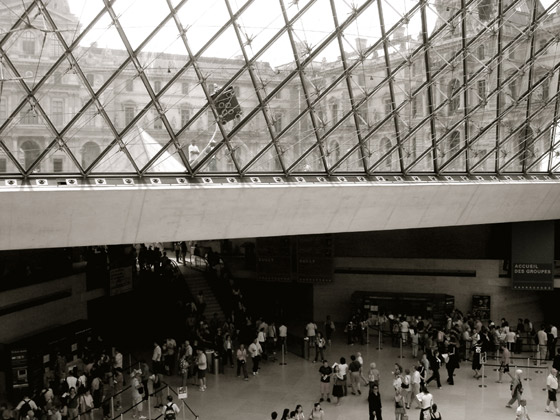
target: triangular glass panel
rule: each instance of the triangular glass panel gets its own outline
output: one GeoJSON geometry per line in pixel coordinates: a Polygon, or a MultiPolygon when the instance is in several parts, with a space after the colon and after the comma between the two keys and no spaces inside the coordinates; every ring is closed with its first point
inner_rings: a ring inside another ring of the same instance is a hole
{"type": "MultiPolygon", "coordinates": [[[[322,116],[322,120],[326,129],[330,129],[339,123],[341,119],[349,113],[352,109],[346,77],[341,78],[337,83],[338,74],[334,73],[330,77],[325,77],[324,84],[330,88],[329,92],[321,96],[314,105],[314,109],[322,116]]],[[[342,122],[349,130],[355,130],[354,118],[351,115],[342,122]]]]}
{"type": "MultiPolygon", "coordinates": [[[[207,100],[203,90],[192,68],[178,78],[168,90],[159,97],[159,102],[162,108],[176,133],[184,131],[197,131],[206,130],[207,124],[199,118],[195,118],[201,107],[207,103],[207,100]]],[[[203,111],[204,115],[211,110],[207,107],[207,111],[203,111]]]]}
{"type": "MultiPolygon", "coordinates": [[[[2,139],[13,138],[17,138],[18,142],[12,141],[4,141],[7,147],[13,155],[19,162],[26,171],[33,166],[35,162],[54,139],[55,135],[45,123],[44,119],[36,107],[28,103],[19,111],[18,115],[11,120],[2,132],[2,139]]],[[[42,172],[41,164],[34,167],[33,172],[42,172]]]]}
{"type": "Polygon", "coordinates": [[[206,149],[206,153],[211,154],[211,158],[203,165],[199,172],[202,173],[220,173],[239,174],[239,173],[232,158],[232,152],[225,143],[219,149],[215,147],[206,149]]]}
{"type": "Polygon", "coordinates": [[[93,2],[89,0],[73,0],[69,1],[46,2],[45,5],[56,24],[67,44],[72,45],[78,37],[82,37],[80,45],[92,45],[92,43],[99,43],[99,45],[110,45],[102,35],[110,25],[110,19],[105,9],[103,16],[95,23],[87,33],[83,33],[97,16],[104,8],[103,2],[93,2]]]}
{"type": "Polygon", "coordinates": [[[449,39],[449,37],[455,37],[460,36],[461,32],[459,8],[451,7],[445,2],[427,2],[425,4],[427,29],[430,38],[438,34],[441,34],[449,39]]]}
{"type": "MultiPolygon", "coordinates": [[[[110,144],[114,137],[113,131],[107,125],[104,118],[98,111],[94,104],[90,104],[90,106],[80,112],[78,118],[65,134],[63,139],[67,146],[85,171],[91,165],[103,151],[110,144]]],[[[87,103],[87,99],[84,104],[87,103]]]]}
{"type": "Polygon", "coordinates": [[[233,49],[238,52],[238,46],[234,33],[230,32],[231,38],[227,42],[221,37],[222,41],[217,43],[214,41],[210,44],[208,44],[215,35],[227,25],[231,31],[230,17],[225,2],[209,2],[206,0],[189,0],[180,10],[177,15],[183,27],[186,31],[186,35],[190,49],[195,56],[217,57],[224,58],[232,58],[229,52],[233,49]]]}
{"type": "Polygon", "coordinates": [[[361,173],[365,175],[367,173],[366,170],[367,165],[365,165],[367,158],[368,152],[366,147],[363,153],[361,148],[358,148],[345,158],[337,168],[334,168],[334,174],[341,174],[350,172],[355,173],[361,173]]]}
{"type": "Polygon", "coordinates": [[[310,172],[317,173],[325,173],[325,167],[323,161],[324,157],[321,153],[321,151],[317,145],[311,151],[311,152],[307,154],[305,158],[292,168],[289,168],[289,171],[293,174],[302,174],[310,172]]]}
{"type": "Polygon", "coordinates": [[[399,156],[398,149],[396,146],[396,138],[391,139],[385,136],[373,142],[373,156],[375,160],[369,170],[374,173],[401,172],[401,169],[399,163],[399,156]]]}
{"type": "Polygon", "coordinates": [[[495,172],[496,168],[496,152],[489,149],[484,148],[483,143],[479,146],[473,147],[470,152],[470,159],[471,163],[470,168],[473,173],[488,173],[495,172]]]}
{"type": "Polygon", "coordinates": [[[22,175],[18,167],[6,152],[0,147],[0,174],[4,175],[9,174],[22,175]]]}
{"type": "Polygon", "coordinates": [[[418,2],[396,2],[388,0],[380,0],[381,2],[380,6],[383,12],[383,17],[385,26],[389,32],[392,28],[397,27],[403,27],[407,24],[406,14],[410,12],[412,8],[418,6],[418,2]]]}
{"type": "MultiPolygon", "coordinates": [[[[291,20],[307,6],[312,0],[292,0],[284,3],[287,5],[286,9],[287,15],[289,20],[291,20]]],[[[327,4],[323,4],[323,7],[321,16],[331,16],[331,7],[327,4]]]]}
{"type": "Polygon", "coordinates": [[[149,13],[146,9],[146,4],[143,2],[115,2],[112,7],[116,14],[119,22],[125,32],[132,49],[136,50],[139,45],[145,40],[146,36],[156,28],[171,11],[164,0],[150,0],[149,7],[149,13]]]}
{"type": "Polygon", "coordinates": [[[114,144],[98,163],[94,167],[91,172],[93,174],[110,173],[114,173],[131,174],[129,175],[137,174],[136,170],[125,152],[125,149],[117,144],[114,144]]]}
{"type": "Polygon", "coordinates": [[[150,99],[143,82],[133,64],[128,64],[118,77],[111,81],[105,93],[101,96],[100,101],[102,105],[116,129],[120,132],[132,123],[150,125],[150,117],[144,113],[140,119],[139,115],[146,106],[150,99]]]}
{"type": "Polygon", "coordinates": [[[272,173],[283,173],[281,161],[278,155],[277,150],[272,143],[267,146],[266,150],[247,170],[247,174],[272,173]]]}
{"type": "Polygon", "coordinates": [[[429,120],[425,120],[424,122],[412,127],[407,126],[403,121],[400,126],[401,142],[403,150],[403,157],[405,172],[408,172],[410,166],[414,164],[417,159],[420,155],[427,147],[425,140],[429,139],[431,131],[430,128],[429,120]]]}
{"type": "Polygon", "coordinates": [[[166,144],[170,141],[169,135],[163,126],[161,120],[153,108],[146,115],[152,119],[152,124],[142,127],[138,126],[134,126],[122,136],[122,141],[131,156],[139,169],[143,169],[161,149],[166,144]]]}
{"type": "Polygon", "coordinates": [[[281,157],[286,167],[292,166],[294,162],[310,148],[317,144],[317,140],[308,110],[301,118],[287,130],[284,133],[278,140],[279,147],[281,152],[281,157]]]}
{"type": "MultiPolygon", "coordinates": [[[[24,102],[27,95],[20,82],[10,70],[4,67],[2,77],[3,85],[0,89],[0,127],[8,121],[14,119],[18,121],[20,117],[20,113],[17,113],[11,118],[14,111],[19,106],[21,102],[24,102]]],[[[0,136],[3,135],[4,131],[0,131],[0,136]]],[[[0,69],[2,69],[2,65],[0,63],[0,69]]]]}
{"type": "Polygon", "coordinates": [[[80,174],[80,169],[76,165],[73,159],[68,154],[64,147],[57,144],[47,154],[41,161],[41,173],[58,174],[73,174],[77,175],[80,174]]]}
{"type": "Polygon", "coordinates": [[[442,172],[446,173],[461,172],[466,172],[466,152],[460,150],[465,148],[465,137],[464,122],[451,128],[447,132],[440,134],[438,141],[438,166],[442,172]]]}
{"type": "Polygon", "coordinates": [[[503,133],[503,139],[500,146],[500,170],[504,172],[522,172],[528,161],[534,157],[534,150],[532,146],[535,138],[535,133],[529,124],[522,124],[503,133]]]}
{"type": "MultiPolygon", "coordinates": [[[[322,141],[323,146],[325,153],[328,166],[331,171],[344,172],[352,164],[350,161],[346,160],[340,164],[339,163],[348,152],[359,144],[358,137],[354,129],[350,129],[342,125],[330,133],[328,137],[322,141]]],[[[364,170],[363,165],[360,170],[364,170]]]]}
{"type": "Polygon", "coordinates": [[[147,171],[147,173],[182,173],[186,172],[186,168],[182,161],[178,151],[173,144],[167,148],[155,162],[147,171]]]}
{"type": "Polygon", "coordinates": [[[185,45],[179,34],[179,31],[173,19],[166,23],[144,47],[138,55],[138,61],[150,80],[156,94],[160,92],[161,88],[165,86],[169,81],[185,64],[189,58],[185,45]]]}
{"type": "MultiPolygon", "coordinates": [[[[101,87],[105,85],[107,79],[112,78],[113,74],[122,64],[126,60],[130,61],[130,57],[126,51],[124,44],[109,16],[106,12],[97,22],[95,26],[88,32],[87,36],[81,43],[85,47],[77,48],[73,51],[73,55],[81,69],[88,83],[94,92],[98,92],[101,87]]],[[[132,66],[129,64],[127,68],[116,77],[118,84],[114,82],[106,86],[103,96],[114,96],[113,88],[116,92],[122,91],[116,87],[120,84],[124,84],[124,80],[130,77],[132,66]]],[[[71,85],[77,83],[78,77],[78,71],[68,62],[60,70],[63,76],[68,76],[66,83],[71,85]]],[[[135,90],[127,90],[129,95],[135,90]]]]}
{"type": "MultiPolygon", "coordinates": [[[[284,25],[284,21],[279,3],[266,0],[255,0],[250,5],[241,15],[236,21],[240,31],[244,47],[249,59],[253,58],[255,54],[265,47],[284,25]],[[258,30],[254,24],[255,22],[260,22],[258,30]]],[[[259,60],[274,66],[282,65],[293,62],[293,53],[286,30],[280,38],[269,46],[268,45],[266,52],[258,58],[259,60]]]]}
{"type": "MultiPolygon", "coordinates": [[[[292,24],[293,34],[296,52],[299,57],[300,61],[306,60],[310,54],[314,54],[321,45],[330,35],[334,41],[337,37],[333,35],[335,29],[332,17],[332,11],[327,2],[315,2],[303,15],[292,24]]],[[[338,42],[331,42],[319,52],[318,57],[324,58],[328,62],[336,60],[341,54],[338,42]]]]}
{"type": "Polygon", "coordinates": [[[192,168],[195,168],[206,155],[216,146],[217,142],[221,137],[218,127],[215,123],[211,112],[209,110],[193,120],[191,124],[176,137],[179,143],[179,147],[183,150],[192,168]]]}

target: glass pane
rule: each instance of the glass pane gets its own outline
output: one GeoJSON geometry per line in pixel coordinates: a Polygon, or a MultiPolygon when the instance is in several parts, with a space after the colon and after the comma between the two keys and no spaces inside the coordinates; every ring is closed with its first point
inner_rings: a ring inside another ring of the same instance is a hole
{"type": "MultiPolygon", "coordinates": [[[[91,174],[102,173],[124,173],[135,174],[136,172],[135,168],[126,154],[123,148],[116,144],[110,148],[110,149],[93,169],[91,174]]],[[[133,152],[135,152],[136,148],[132,146],[133,152]]]]}
{"type": "Polygon", "coordinates": [[[178,152],[174,145],[172,145],[167,149],[166,149],[150,168],[147,171],[147,173],[159,173],[163,172],[168,173],[176,173],[185,172],[186,169],[178,152]]]}

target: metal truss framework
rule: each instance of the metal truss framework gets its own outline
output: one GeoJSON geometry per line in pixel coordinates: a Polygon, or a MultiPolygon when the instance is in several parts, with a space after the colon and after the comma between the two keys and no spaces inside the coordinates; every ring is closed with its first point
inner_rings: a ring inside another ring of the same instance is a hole
{"type": "Polygon", "coordinates": [[[200,47],[194,49],[187,22],[181,20],[180,11],[193,0],[163,0],[168,9],[164,17],[135,48],[115,4],[129,0],[100,0],[100,11],[71,41],[63,34],[48,0],[18,1],[19,7],[8,8],[13,15],[12,25],[0,34],[0,106],[9,89],[20,91],[22,100],[7,110],[0,122],[0,151],[13,169],[0,169],[0,177],[14,179],[60,177],[60,170],[49,171],[45,163],[53,153],[63,153],[71,163],[65,175],[84,178],[165,176],[189,178],[215,176],[387,176],[503,175],[556,174],[560,173],[560,134],[558,130],[560,103],[560,56],[556,56],[560,40],[559,0],[549,1],[546,7],[534,0],[498,0],[487,17],[488,0],[411,0],[406,10],[396,10],[389,0],[363,0],[353,3],[343,0],[276,0],[282,23],[257,51],[252,51],[248,10],[260,0],[221,0],[229,16],[200,47]],[[99,87],[93,85],[81,60],[84,53],[83,41],[101,19],[108,19],[117,33],[124,57],[99,87]],[[186,52],[184,62],[177,70],[168,68],[169,78],[157,91],[142,56],[156,36],[173,26],[186,52]],[[53,110],[44,107],[51,79],[66,66],[72,69],[87,100],[61,125],[53,110]],[[147,103],[121,127],[102,101],[118,79],[132,71],[141,84],[147,103]],[[37,30],[37,19],[42,20],[40,31],[62,47],[59,57],[47,62],[42,53],[35,53],[32,63],[43,72],[31,82],[26,78],[13,45],[21,40],[22,32],[37,30]],[[110,133],[104,148],[86,165],[70,144],[71,131],[79,131],[84,114],[93,109],[110,133]],[[179,127],[171,120],[164,98],[184,81],[190,71],[204,100],[179,127]],[[31,162],[23,162],[23,152],[11,143],[27,109],[42,121],[43,137],[50,139],[31,162]],[[158,138],[157,151],[141,162],[136,160],[129,139],[134,129],[152,113],[161,124],[165,139],[158,138]],[[227,33],[234,34],[232,41],[241,55],[234,60],[237,66],[213,92],[210,86],[205,64],[211,60],[217,71],[230,65],[226,59],[214,60],[207,54],[227,33]],[[251,88],[252,105],[244,107],[242,116],[229,124],[222,121],[215,98],[242,80],[251,88]],[[274,83],[266,80],[261,59],[279,47],[281,38],[289,41],[293,62],[275,70],[274,83]],[[351,30],[367,15],[379,18],[370,26],[380,28],[380,34],[368,45],[347,49],[351,30]],[[328,32],[313,46],[299,27],[319,10],[332,17],[328,32]],[[275,109],[279,95],[289,89],[299,95],[289,106],[294,108],[280,124],[275,109]],[[382,96],[387,101],[384,115],[376,118],[361,111],[382,96]],[[128,162],[129,171],[108,169],[102,164],[117,153],[128,162]],[[329,115],[323,104],[346,98],[348,105],[339,115],[329,115]],[[172,155],[185,169],[172,172],[156,168],[158,164],[172,155]],[[264,126],[255,145],[246,146],[250,126],[261,120],[264,126]],[[195,138],[202,145],[208,143],[199,159],[190,158],[187,144],[195,138]],[[318,59],[335,44],[339,50],[338,59],[326,64],[318,59]],[[415,20],[420,23],[420,35],[416,40],[401,33],[415,20]],[[214,135],[210,127],[203,133],[194,131],[204,116],[215,121],[214,135]],[[239,148],[253,147],[250,157],[240,159],[239,148]],[[419,97],[426,112],[413,115],[419,97]],[[382,76],[372,84],[375,68],[383,68],[382,76]],[[228,160],[227,168],[216,168],[216,159],[228,160]],[[477,56],[479,45],[484,45],[491,54],[477,56]],[[345,143],[344,151],[333,147],[334,140],[345,143]],[[419,64],[423,70],[413,78],[413,66],[419,64]],[[417,137],[424,135],[424,146],[417,146],[417,137]],[[440,4],[452,5],[444,15],[440,4]],[[310,127],[302,134],[301,127],[305,122],[310,127]],[[262,162],[273,160],[277,164],[266,166],[262,162]],[[444,40],[454,34],[455,43],[444,40]],[[387,137],[387,147],[380,142],[387,137]],[[525,21],[515,20],[523,14],[525,21]],[[359,77],[368,82],[357,83],[359,77]]]}

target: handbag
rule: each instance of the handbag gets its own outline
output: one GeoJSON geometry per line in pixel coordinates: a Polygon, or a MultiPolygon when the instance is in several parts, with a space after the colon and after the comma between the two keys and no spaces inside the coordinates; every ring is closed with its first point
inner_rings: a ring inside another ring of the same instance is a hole
{"type": "Polygon", "coordinates": [[[137,390],[139,394],[143,394],[144,393],[144,389],[141,385],[138,389],[137,387],[137,390]]]}

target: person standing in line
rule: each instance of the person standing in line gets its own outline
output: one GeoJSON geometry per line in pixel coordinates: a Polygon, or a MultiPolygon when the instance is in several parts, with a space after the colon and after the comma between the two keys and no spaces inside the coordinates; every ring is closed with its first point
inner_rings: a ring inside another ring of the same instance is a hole
{"type": "Polygon", "coordinates": [[[420,413],[419,420],[425,420],[428,411],[430,411],[433,404],[433,397],[432,395],[425,386],[423,386],[420,394],[417,395],[417,398],[420,404],[420,413]]]}
{"type": "Polygon", "coordinates": [[[441,414],[438,410],[438,408],[437,404],[433,404],[432,407],[430,415],[430,420],[442,420],[442,418],[441,414]]]}
{"type": "Polygon", "coordinates": [[[395,395],[394,399],[395,403],[395,420],[402,420],[404,414],[405,415],[406,413],[405,404],[401,389],[402,388],[399,388],[395,390],[395,395]]]}
{"type": "Polygon", "coordinates": [[[304,417],[303,409],[302,405],[298,404],[295,409],[295,420],[305,420],[305,415],[304,417]]]}
{"type": "Polygon", "coordinates": [[[500,362],[500,366],[498,370],[499,376],[497,383],[502,383],[502,377],[505,372],[511,378],[512,382],[514,378],[512,376],[510,372],[509,366],[510,362],[510,352],[507,348],[507,347],[504,343],[500,343],[500,348],[502,352],[500,362]]]}
{"type": "Polygon", "coordinates": [[[241,343],[236,353],[237,363],[237,377],[240,377],[240,371],[243,370],[244,378],[245,381],[248,381],[248,375],[246,366],[247,356],[247,351],[245,348],[244,344],[241,343]]]}
{"type": "MultiPolygon", "coordinates": [[[[421,380],[422,382],[420,370],[422,369],[421,366],[413,366],[413,371],[411,379],[411,399],[414,398],[416,404],[416,408],[421,408],[420,403],[416,397],[420,392],[421,386],[421,380]]],[[[411,402],[410,400],[408,409],[409,407],[410,409],[411,402]]]]}
{"type": "Polygon", "coordinates": [[[319,402],[316,402],[310,414],[309,419],[318,420],[323,420],[324,418],[324,412],[322,408],[321,407],[319,402]]]}
{"type": "Polygon", "coordinates": [[[375,362],[371,362],[369,367],[368,376],[367,381],[368,379],[368,384],[371,386],[372,383],[375,382],[379,385],[380,377],[380,373],[378,369],[376,368],[376,364],[375,362]]]}
{"type": "Polygon", "coordinates": [[[252,371],[253,375],[258,375],[259,371],[259,365],[260,359],[262,352],[262,348],[259,343],[258,338],[255,338],[251,344],[248,349],[250,355],[252,359],[252,371]]]}
{"type": "Polygon", "coordinates": [[[537,366],[540,366],[542,361],[546,360],[547,346],[547,333],[545,332],[545,328],[544,324],[542,324],[540,329],[537,333],[537,338],[538,342],[537,351],[536,358],[537,356],[537,366]]]}
{"type": "Polygon", "coordinates": [[[350,376],[352,391],[352,395],[357,395],[355,394],[361,395],[360,385],[361,373],[361,364],[356,359],[356,355],[351,355],[351,362],[348,368],[350,372],[350,376]]]}
{"type": "Polygon", "coordinates": [[[557,372],[555,368],[551,368],[546,380],[547,398],[545,412],[551,412],[555,411],[557,415],[560,415],[560,411],[558,410],[557,399],[558,385],[557,372]],[[550,410],[550,403],[553,403],[554,410],[550,410]]]}
{"type": "Polygon", "coordinates": [[[224,350],[223,363],[225,365],[229,363],[230,367],[232,368],[234,367],[233,358],[233,342],[230,334],[226,333],[224,337],[223,346],[224,350]]]}
{"type": "Polygon", "coordinates": [[[411,378],[410,369],[406,368],[403,375],[401,384],[402,392],[404,398],[405,408],[409,410],[411,403],[412,392],[411,383],[411,378]]]}
{"type": "Polygon", "coordinates": [[[324,360],[324,349],[326,345],[326,341],[323,337],[321,332],[317,332],[315,339],[315,358],[312,363],[314,363],[318,361],[324,360]]]}
{"type": "Polygon", "coordinates": [[[374,382],[370,382],[370,389],[368,397],[369,420],[382,420],[382,409],[381,396],[379,392],[379,385],[374,382]]]}
{"type": "Polygon", "coordinates": [[[440,352],[436,349],[434,352],[432,359],[430,362],[432,373],[431,377],[426,381],[426,385],[430,383],[431,381],[435,379],[439,390],[441,387],[439,368],[440,369],[442,362],[439,353],[440,352]]]}
{"type": "Polygon", "coordinates": [[[311,321],[305,327],[306,331],[306,335],[307,341],[309,348],[313,348],[315,345],[315,339],[317,331],[317,325],[312,321],[311,321]]]}
{"type": "Polygon", "coordinates": [[[323,365],[319,369],[319,373],[321,374],[320,383],[320,390],[321,396],[319,402],[323,402],[325,400],[330,403],[331,402],[330,397],[330,392],[331,378],[333,370],[328,364],[328,360],[323,360],[323,365]]]}
{"type": "Polygon", "coordinates": [[[348,364],[346,363],[346,359],[343,357],[340,358],[340,362],[338,365],[340,375],[342,379],[341,383],[343,388],[343,393],[345,397],[347,394],[347,382],[348,364]]]}
{"type": "Polygon", "coordinates": [[[182,356],[179,363],[179,369],[181,374],[182,380],[182,387],[186,387],[188,383],[189,371],[189,360],[186,353],[182,355],[182,356]]]}
{"type": "Polygon", "coordinates": [[[335,329],[335,325],[333,321],[332,320],[330,315],[327,315],[325,323],[325,332],[327,344],[329,347],[332,343],[332,334],[334,333],[335,329]]]}
{"type": "Polygon", "coordinates": [[[527,402],[524,398],[519,401],[519,405],[516,411],[516,420],[530,420],[528,410],[526,406],[527,402]]]}
{"type": "MultiPolygon", "coordinates": [[[[560,348],[558,348],[557,351],[556,356],[555,354],[553,361],[552,366],[559,374],[557,375],[560,375],[560,348]]],[[[557,376],[557,379],[560,379],[560,376],[557,376]]]]}
{"type": "Polygon", "coordinates": [[[160,372],[162,355],[162,350],[158,343],[154,341],[154,345],[152,357],[152,371],[155,372],[160,372]]]}
{"type": "Polygon", "coordinates": [[[205,391],[207,387],[206,384],[207,357],[203,349],[197,347],[197,356],[196,358],[197,372],[199,383],[199,391],[205,391]]]}
{"type": "Polygon", "coordinates": [[[454,371],[459,368],[459,361],[458,352],[455,340],[453,338],[448,346],[448,359],[446,363],[446,367],[448,375],[447,382],[450,385],[454,385],[454,371]]]}
{"type": "Polygon", "coordinates": [[[517,401],[519,405],[523,391],[522,382],[522,375],[523,371],[520,369],[515,370],[515,375],[511,385],[511,393],[512,397],[506,405],[507,408],[511,408],[513,403],[517,401]]]}
{"type": "Polygon", "coordinates": [[[282,322],[278,330],[278,335],[280,342],[281,349],[283,348],[284,353],[288,352],[287,351],[287,328],[285,324],[283,323],[282,322]]]}
{"type": "Polygon", "coordinates": [[[337,397],[336,405],[340,405],[341,399],[344,395],[343,386],[344,381],[343,376],[340,371],[340,365],[335,363],[333,370],[333,376],[334,380],[332,393],[333,397],[337,397]]]}

